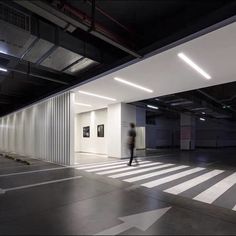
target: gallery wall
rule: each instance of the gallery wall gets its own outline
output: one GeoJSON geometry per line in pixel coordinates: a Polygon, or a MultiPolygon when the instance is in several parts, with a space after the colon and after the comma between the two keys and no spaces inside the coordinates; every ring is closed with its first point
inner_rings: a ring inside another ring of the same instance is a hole
{"type": "Polygon", "coordinates": [[[103,154],[107,155],[107,109],[99,109],[101,110],[97,110],[89,112],[78,114],[76,114],[75,119],[75,152],[82,152],[98,154],[103,154]],[[104,137],[97,137],[97,126],[103,124],[104,126],[104,137]],[[90,136],[88,137],[83,137],[83,128],[89,126],[90,132],[90,136]]]}

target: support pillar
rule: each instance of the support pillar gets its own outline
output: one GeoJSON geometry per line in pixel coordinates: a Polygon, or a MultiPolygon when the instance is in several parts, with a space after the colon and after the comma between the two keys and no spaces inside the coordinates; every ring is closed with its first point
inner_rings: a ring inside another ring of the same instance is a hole
{"type": "Polygon", "coordinates": [[[136,123],[136,107],[128,104],[122,103],[116,103],[118,104],[113,104],[108,106],[108,156],[110,157],[121,158],[126,158],[130,156],[127,144],[128,136],[128,131],[130,128],[130,123],[136,123]]]}
{"type": "Polygon", "coordinates": [[[181,115],[180,124],[180,140],[180,146],[181,150],[194,150],[195,148],[195,122],[196,124],[195,116],[191,115],[193,114],[186,113],[182,113],[181,115]]]}

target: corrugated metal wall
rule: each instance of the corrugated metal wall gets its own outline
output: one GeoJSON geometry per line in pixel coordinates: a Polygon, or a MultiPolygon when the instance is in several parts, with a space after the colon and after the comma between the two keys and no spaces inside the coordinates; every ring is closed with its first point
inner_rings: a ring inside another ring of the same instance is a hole
{"type": "Polygon", "coordinates": [[[14,152],[14,153],[44,160],[60,164],[69,165],[70,163],[70,122],[70,92],[51,98],[29,107],[1,118],[0,119],[0,150],[8,152],[14,152]]]}

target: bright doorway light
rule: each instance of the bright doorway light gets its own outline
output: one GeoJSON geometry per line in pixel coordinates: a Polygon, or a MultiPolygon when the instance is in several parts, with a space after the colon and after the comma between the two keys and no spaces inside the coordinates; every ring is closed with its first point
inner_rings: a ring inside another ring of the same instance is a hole
{"type": "Polygon", "coordinates": [[[0,71],[7,72],[7,69],[5,69],[1,67],[0,66],[0,71]]]}
{"type": "Polygon", "coordinates": [[[79,93],[91,96],[96,97],[103,99],[109,100],[112,101],[116,101],[116,99],[104,96],[92,93],[84,91],[79,91],[79,93]]]}
{"type": "Polygon", "coordinates": [[[137,88],[141,90],[143,90],[150,93],[153,93],[153,90],[147,88],[142,86],[128,81],[117,77],[115,77],[114,80],[118,81],[127,85],[137,88]]]}
{"type": "Polygon", "coordinates": [[[188,57],[183,53],[179,53],[178,56],[180,58],[184,61],[190,66],[203,76],[203,77],[207,79],[211,79],[211,76],[207,73],[201,68],[196,64],[188,57]]]}
{"type": "Polygon", "coordinates": [[[158,110],[159,108],[155,106],[151,105],[147,105],[148,108],[150,108],[158,110]]]}

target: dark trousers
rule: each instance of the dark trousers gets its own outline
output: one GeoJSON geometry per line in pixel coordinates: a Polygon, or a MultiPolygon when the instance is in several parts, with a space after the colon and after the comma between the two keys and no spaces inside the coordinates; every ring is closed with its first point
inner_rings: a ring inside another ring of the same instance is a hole
{"type": "Polygon", "coordinates": [[[130,156],[131,154],[130,159],[129,165],[131,165],[134,157],[134,145],[130,145],[129,147],[130,151],[130,156]]]}

